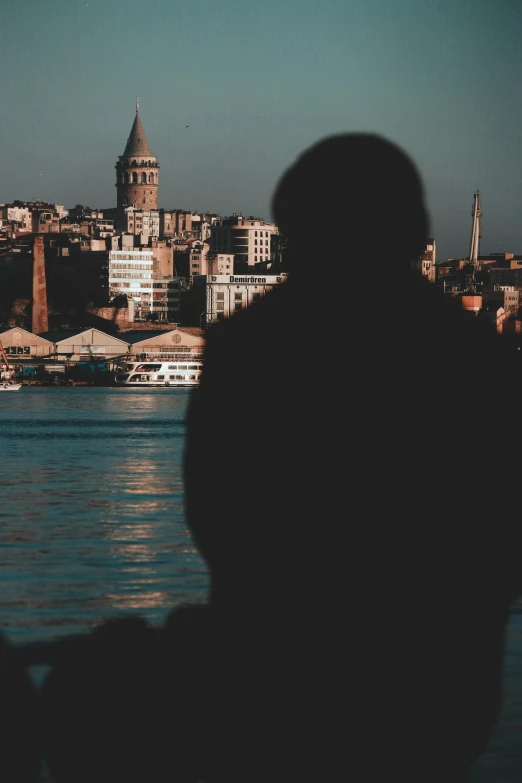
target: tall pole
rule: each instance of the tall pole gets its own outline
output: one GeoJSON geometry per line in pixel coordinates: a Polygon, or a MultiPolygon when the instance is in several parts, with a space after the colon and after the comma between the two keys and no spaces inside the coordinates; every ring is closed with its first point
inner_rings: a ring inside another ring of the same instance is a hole
{"type": "Polygon", "coordinates": [[[481,232],[480,228],[482,212],[480,202],[480,193],[478,189],[474,195],[474,200],[472,212],[472,227],[469,260],[476,272],[478,266],[479,242],[481,232]]]}

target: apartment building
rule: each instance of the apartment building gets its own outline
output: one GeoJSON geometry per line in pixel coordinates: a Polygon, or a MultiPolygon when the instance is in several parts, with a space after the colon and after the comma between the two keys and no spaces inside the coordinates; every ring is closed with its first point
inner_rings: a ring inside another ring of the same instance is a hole
{"type": "Polygon", "coordinates": [[[187,211],[178,209],[174,210],[169,210],[159,209],[159,237],[177,237],[182,235],[186,232],[192,232],[192,213],[187,211]]]}
{"type": "Polygon", "coordinates": [[[252,217],[246,218],[239,215],[234,215],[215,222],[210,228],[210,250],[214,253],[232,254],[234,258],[234,271],[237,272],[254,268],[257,263],[269,263],[271,256],[271,237],[277,234],[277,227],[260,219],[252,217]]]}
{"type": "MultiPolygon", "coordinates": [[[[133,207],[128,207],[123,210],[123,221],[121,224],[121,231],[130,234],[156,238],[160,236],[160,212],[157,210],[144,210],[133,207]]],[[[147,244],[148,239],[143,243],[147,244]]]]}
{"type": "Polygon", "coordinates": [[[153,299],[153,256],[152,249],[139,250],[133,247],[124,247],[120,249],[113,249],[109,251],[109,293],[111,298],[121,294],[124,294],[135,302],[135,309],[138,319],[146,317],[150,312],[153,299]]]}
{"type": "Polygon", "coordinates": [[[12,204],[5,204],[0,206],[0,220],[2,220],[2,224],[15,224],[15,230],[28,231],[26,232],[32,231],[32,214],[31,209],[27,206],[12,204]]]}

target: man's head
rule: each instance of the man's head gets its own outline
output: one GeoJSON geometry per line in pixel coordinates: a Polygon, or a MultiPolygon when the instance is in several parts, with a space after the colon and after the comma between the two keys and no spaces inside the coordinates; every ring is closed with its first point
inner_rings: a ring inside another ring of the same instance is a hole
{"type": "Polygon", "coordinates": [[[355,260],[381,261],[383,265],[389,260],[402,259],[408,266],[421,254],[429,228],[422,183],[414,163],[398,146],[375,134],[347,133],[325,138],[304,151],[284,173],[278,183],[272,199],[273,217],[281,232],[287,237],[292,257],[296,257],[296,269],[292,264],[291,271],[298,271],[297,267],[308,266],[307,260],[317,256],[328,243],[336,242],[338,256],[348,255],[355,260]]]}

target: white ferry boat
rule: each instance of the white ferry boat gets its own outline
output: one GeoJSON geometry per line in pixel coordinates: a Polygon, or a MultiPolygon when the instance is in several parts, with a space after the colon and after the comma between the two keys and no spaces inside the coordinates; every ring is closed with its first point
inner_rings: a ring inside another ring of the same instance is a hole
{"type": "Polygon", "coordinates": [[[189,387],[198,385],[203,363],[200,359],[182,359],[184,360],[156,361],[137,361],[124,363],[116,370],[114,382],[117,386],[140,387],[189,387]]]}

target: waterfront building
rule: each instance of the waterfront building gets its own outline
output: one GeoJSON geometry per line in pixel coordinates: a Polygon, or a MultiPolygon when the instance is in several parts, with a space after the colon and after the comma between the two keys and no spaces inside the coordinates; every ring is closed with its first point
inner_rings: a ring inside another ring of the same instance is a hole
{"type": "Polygon", "coordinates": [[[8,359],[14,362],[18,360],[25,360],[38,357],[50,357],[54,352],[54,345],[52,341],[41,336],[35,334],[20,327],[16,326],[14,327],[0,327],[0,340],[8,359]]]}
{"type": "Polygon", "coordinates": [[[195,358],[200,358],[204,348],[205,341],[202,335],[194,334],[194,330],[187,331],[181,327],[177,326],[173,329],[144,331],[140,330],[130,330],[119,334],[120,338],[129,344],[129,360],[154,360],[161,361],[171,359],[177,354],[183,353],[195,358]]]}
{"type": "Polygon", "coordinates": [[[53,343],[54,348],[53,352],[57,360],[72,363],[115,358],[121,356],[126,356],[128,352],[128,343],[119,338],[92,327],[87,328],[83,327],[76,329],[65,329],[53,330],[39,334],[39,336],[53,343]]]}
{"type": "Polygon", "coordinates": [[[193,306],[197,312],[199,308],[201,322],[207,324],[229,317],[238,311],[247,308],[261,297],[286,280],[288,274],[284,273],[278,275],[250,273],[246,274],[222,275],[202,275],[193,279],[192,292],[193,306]]]}

